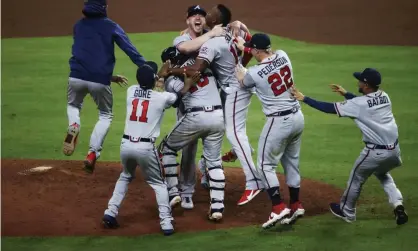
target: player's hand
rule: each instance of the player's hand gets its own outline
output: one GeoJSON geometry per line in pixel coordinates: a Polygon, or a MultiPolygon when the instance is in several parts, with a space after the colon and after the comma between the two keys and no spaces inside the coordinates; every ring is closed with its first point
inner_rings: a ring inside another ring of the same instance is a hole
{"type": "Polygon", "coordinates": [[[242,37],[238,36],[237,37],[236,36],[234,40],[233,40],[237,47],[240,51],[244,51],[244,47],[245,49],[244,45],[245,41],[242,37]]]}
{"type": "Polygon", "coordinates": [[[185,85],[189,85],[191,86],[200,81],[201,76],[200,72],[196,71],[193,73],[194,74],[188,75],[185,71],[184,76],[185,85]]]}
{"type": "Polygon", "coordinates": [[[237,20],[229,24],[230,29],[231,28],[234,37],[235,35],[235,37],[239,36],[241,31],[243,31],[247,33],[250,33],[246,25],[241,22],[237,20]]]}
{"type": "Polygon", "coordinates": [[[200,72],[196,71],[191,75],[189,75],[185,72],[183,73],[184,79],[184,86],[180,92],[182,96],[183,95],[188,92],[191,87],[196,83],[200,81],[201,76],[200,72]]]}
{"type": "Polygon", "coordinates": [[[221,24],[215,26],[208,32],[211,38],[215,37],[224,36],[226,33],[225,28],[221,26],[223,25],[221,24]]]}
{"type": "Polygon", "coordinates": [[[299,90],[293,87],[289,89],[291,90],[290,91],[293,97],[299,101],[303,101],[305,97],[299,90]]]}
{"type": "Polygon", "coordinates": [[[247,72],[247,70],[243,65],[239,63],[240,64],[237,64],[235,72],[236,72],[236,76],[239,81],[242,82],[247,72]]]}
{"type": "Polygon", "coordinates": [[[112,76],[111,81],[118,84],[121,87],[127,86],[128,84],[128,79],[125,77],[121,75],[115,75],[117,76],[112,76]]]}
{"type": "Polygon", "coordinates": [[[336,92],[343,96],[348,92],[342,87],[342,86],[334,84],[331,84],[330,87],[334,93],[335,92],[336,92]]]}
{"type": "Polygon", "coordinates": [[[158,81],[157,79],[155,86],[155,90],[159,92],[163,92],[164,90],[164,81],[162,81],[159,79],[158,81]]]}
{"type": "Polygon", "coordinates": [[[169,73],[168,69],[171,68],[171,64],[170,60],[167,60],[162,66],[158,72],[158,74],[157,72],[158,78],[164,78],[168,76],[169,74],[169,73]]]}

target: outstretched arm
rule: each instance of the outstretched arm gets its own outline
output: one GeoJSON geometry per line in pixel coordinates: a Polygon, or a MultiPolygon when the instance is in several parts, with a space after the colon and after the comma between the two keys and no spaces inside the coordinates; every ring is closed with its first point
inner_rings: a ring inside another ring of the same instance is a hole
{"type": "Polygon", "coordinates": [[[302,101],[312,107],[316,109],[325,113],[336,114],[337,114],[334,103],[318,101],[309,97],[306,97],[306,95],[302,101]]]}
{"type": "Polygon", "coordinates": [[[334,84],[331,84],[330,86],[333,92],[336,92],[343,96],[348,100],[349,99],[355,98],[357,96],[352,93],[346,91],[342,86],[334,84]]]}
{"type": "Polygon", "coordinates": [[[116,44],[129,56],[133,63],[134,63],[139,67],[145,64],[145,60],[143,56],[138,52],[134,45],[133,45],[124,31],[117,23],[116,26],[114,33],[114,36],[116,44]]]}
{"type": "Polygon", "coordinates": [[[303,102],[316,109],[325,113],[336,114],[337,114],[334,103],[325,102],[319,101],[316,100],[305,96],[299,91],[295,88],[294,87],[291,91],[292,95],[298,100],[303,102]]]}

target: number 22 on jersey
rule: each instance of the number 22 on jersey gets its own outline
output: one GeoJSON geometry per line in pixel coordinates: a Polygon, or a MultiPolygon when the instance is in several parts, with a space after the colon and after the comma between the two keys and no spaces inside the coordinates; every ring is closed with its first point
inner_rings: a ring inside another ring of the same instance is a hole
{"type": "Polygon", "coordinates": [[[140,116],[138,120],[137,112],[139,103],[139,99],[137,98],[132,101],[132,105],[133,107],[132,112],[130,116],[130,121],[138,121],[143,123],[147,123],[148,119],[147,115],[148,111],[149,104],[149,100],[144,100],[141,102],[142,110],[140,116]]]}
{"type": "Polygon", "coordinates": [[[293,82],[291,74],[291,71],[288,65],[286,65],[280,69],[279,73],[276,72],[271,75],[268,77],[268,81],[275,96],[278,96],[285,92],[288,89],[293,86],[293,82]]]}

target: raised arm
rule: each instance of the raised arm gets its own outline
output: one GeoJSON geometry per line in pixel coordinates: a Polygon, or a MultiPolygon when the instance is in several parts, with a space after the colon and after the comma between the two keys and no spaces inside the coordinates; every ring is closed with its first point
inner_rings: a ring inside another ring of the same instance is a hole
{"type": "Polygon", "coordinates": [[[129,56],[133,63],[137,65],[139,67],[146,63],[144,62],[146,61],[143,56],[139,53],[126,34],[122,28],[117,24],[116,23],[114,34],[114,38],[117,45],[129,56]]]}

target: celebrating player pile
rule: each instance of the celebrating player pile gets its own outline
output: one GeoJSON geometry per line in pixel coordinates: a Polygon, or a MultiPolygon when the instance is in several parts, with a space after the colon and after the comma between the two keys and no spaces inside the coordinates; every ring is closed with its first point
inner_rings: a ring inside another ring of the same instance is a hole
{"type": "Polygon", "coordinates": [[[270,216],[262,226],[266,229],[278,224],[291,224],[306,213],[299,198],[301,178],[299,168],[301,141],[305,123],[299,100],[321,111],[352,118],[361,129],[366,146],[361,153],[350,175],[348,186],[339,203],[330,203],[330,209],[333,214],[350,223],[356,219],[355,205],[363,185],[372,173],[379,179],[394,209],[397,224],[405,224],[408,220],[401,195],[388,171],[401,165],[397,126],[391,110],[391,102],[388,95],[378,89],[381,82],[380,73],[370,67],[353,75],[359,80],[359,89],[363,96],[357,97],[336,85],[332,86],[333,90],[343,95],[347,100],[343,102],[332,103],[320,102],[305,96],[295,88],[291,60],[284,50],[272,50],[269,35],[259,33],[251,36],[246,26],[239,21],[231,22],[231,11],[220,3],[207,12],[197,4],[187,8],[186,23],[188,27],[161,54],[163,65],[160,70],[154,62],[147,61],[138,53],[120,27],[106,17],[106,0],[87,0],[83,12],[86,17],[76,24],[70,77],[68,87],[68,108],[69,127],[63,146],[63,153],[70,156],[74,151],[80,129],[79,113],[86,93],[92,95],[99,109],[99,120],[91,137],[90,149],[85,162],[85,170],[92,174],[112,118],[112,93],[109,85],[111,81],[126,85],[127,78],[112,75],[114,60],[113,50],[98,51],[102,48],[113,48],[113,41],[118,44],[138,67],[136,76],[138,83],[129,87],[127,91],[126,121],[120,149],[123,168],[102,220],[106,228],[118,228],[117,217],[129,184],[134,178],[137,165],[141,168],[146,181],[155,191],[159,214],[161,231],[166,235],[174,233],[172,210],[180,201],[182,207],[189,210],[194,208],[193,197],[196,180],[196,167],[195,162],[198,140],[202,140],[203,154],[198,166],[202,174],[201,184],[209,190],[208,220],[218,222],[224,218],[225,176],[222,161],[240,160],[246,179],[245,190],[236,204],[245,205],[261,192],[266,191],[272,203],[270,216]],[[261,103],[266,122],[259,138],[257,164],[252,159],[252,150],[246,132],[246,121],[251,98],[255,92],[261,103]],[[163,139],[157,150],[154,144],[160,133],[160,123],[165,110],[170,107],[177,107],[177,122],[163,139]],[[290,202],[283,201],[276,172],[279,161],[283,167],[290,196],[290,202]],[[222,157],[221,149],[225,133],[233,150],[222,157]],[[181,150],[182,154],[179,177],[176,158],[181,150]],[[259,62],[254,67],[244,68],[252,58],[259,62]],[[157,79],[164,91],[156,91],[157,79]],[[108,36],[109,40],[103,41],[102,36],[108,36]],[[88,30],[88,36],[96,39],[85,39],[88,30]],[[98,46],[90,41],[103,44],[98,46]]]}

